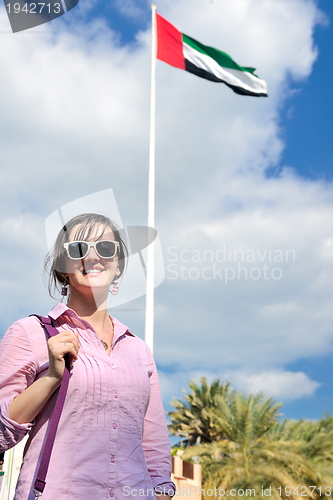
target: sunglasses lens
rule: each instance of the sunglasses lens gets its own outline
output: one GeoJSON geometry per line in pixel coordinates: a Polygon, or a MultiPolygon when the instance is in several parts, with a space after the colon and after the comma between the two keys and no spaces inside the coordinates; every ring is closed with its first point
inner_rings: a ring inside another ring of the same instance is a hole
{"type": "Polygon", "coordinates": [[[99,255],[103,258],[110,258],[115,256],[116,252],[116,246],[114,242],[110,241],[101,241],[96,244],[96,248],[99,255]]]}
{"type": "Polygon", "coordinates": [[[88,251],[88,247],[87,243],[83,242],[73,242],[68,245],[68,252],[70,257],[74,259],[78,259],[83,258],[87,255],[88,251]]]}

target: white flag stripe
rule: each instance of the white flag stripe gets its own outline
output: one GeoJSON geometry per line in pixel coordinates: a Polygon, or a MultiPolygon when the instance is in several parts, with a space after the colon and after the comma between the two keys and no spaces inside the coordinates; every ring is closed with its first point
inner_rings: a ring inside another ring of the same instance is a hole
{"type": "Polygon", "coordinates": [[[197,67],[215,75],[218,78],[230,85],[243,88],[246,90],[260,94],[263,93],[267,94],[267,86],[265,81],[256,77],[250,73],[232,69],[221,67],[214,59],[209,56],[199,52],[185,43],[183,43],[183,56],[197,67]]]}

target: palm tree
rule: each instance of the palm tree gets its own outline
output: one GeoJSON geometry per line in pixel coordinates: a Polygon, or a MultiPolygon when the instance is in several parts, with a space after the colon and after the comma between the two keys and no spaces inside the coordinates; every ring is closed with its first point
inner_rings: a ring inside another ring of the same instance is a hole
{"type": "MultiPolygon", "coordinates": [[[[265,400],[262,394],[246,396],[238,392],[234,391],[229,393],[228,399],[216,395],[215,422],[219,427],[219,432],[224,438],[194,446],[186,450],[183,456],[184,460],[198,456],[203,467],[203,487],[206,492],[215,488],[215,498],[220,498],[221,494],[216,490],[225,490],[225,495],[232,496],[238,498],[245,496],[254,496],[253,489],[256,497],[278,499],[283,498],[292,499],[305,497],[314,499],[319,497],[319,491],[307,487],[312,485],[323,486],[324,476],[313,461],[306,454],[304,448],[304,441],[298,439],[285,429],[279,427],[279,410],[282,405],[274,402],[271,398],[265,400]],[[237,495],[229,494],[234,489],[237,495]]],[[[207,498],[214,498],[210,492],[207,498]]]]}
{"type": "Polygon", "coordinates": [[[328,485],[333,483],[333,417],[329,415],[317,421],[296,420],[286,420],[271,430],[285,440],[291,440],[299,442],[302,453],[320,470],[328,485]]]}
{"type": "Polygon", "coordinates": [[[214,379],[211,385],[208,384],[206,377],[200,377],[201,386],[199,387],[193,378],[188,384],[191,391],[184,395],[184,401],[175,398],[171,403],[175,411],[168,412],[171,422],[169,429],[172,434],[184,438],[185,445],[189,446],[195,443],[209,443],[217,439],[224,437],[216,417],[216,411],[218,407],[217,397],[228,402],[230,382],[220,383],[220,379],[214,379]]]}
{"type": "Polygon", "coordinates": [[[328,484],[333,485],[333,417],[329,415],[316,422],[316,427],[317,433],[313,435],[309,441],[304,444],[304,453],[312,460],[325,476],[328,484]]]}

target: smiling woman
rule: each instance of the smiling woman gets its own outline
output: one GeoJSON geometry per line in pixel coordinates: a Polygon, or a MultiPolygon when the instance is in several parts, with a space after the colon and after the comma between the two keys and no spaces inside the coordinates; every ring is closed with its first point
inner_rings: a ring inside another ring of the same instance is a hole
{"type": "Polygon", "coordinates": [[[113,269],[117,262],[117,272],[113,275],[120,278],[124,271],[127,257],[127,249],[119,229],[111,220],[99,214],[82,214],[71,219],[63,228],[59,233],[53,249],[48,255],[45,261],[45,267],[47,271],[50,267],[49,280],[49,292],[52,297],[55,291],[60,291],[60,287],[66,287],[70,284],[67,270],[67,266],[74,265],[77,260],[76,268],[82,267],[81,272],[94,267],[93,263],[95,262],[95,268],[104,268],[103,263],[111,264],[113,269]],[[110,238],[111,242],[107,243],[110,238]]]}
{"type": "Polygon", "coordinates": [[[171,462],[167,428],[159,390],[158,378],[154,361],[147,345],[107,312],[107,299],[110,287],[124,273],[127,249],[119,230],[111,220],[99,214],[83,214],[72,219],[61,229],[51,253],[46,257],[46,267],[50,272],[49,289],[51,294],[61,290],[63,296],[68,295],[68,304],[59,303],[48,314],[59,333],[45,342],[44,330],[35,316],[23,319],[11,325],[0,346],[0,452],[13,446],[29,433],[28,441],[14,499],[23,500],[34,498],[32,488],[47,429],[64,372],[66,357],[72,366],[69,386],[52,453],[43,499],[50,500],[63,496],[72,500],[113,497],[120,499],[125,498],[127,489],[135,488],[147,492],[146,499],[155,499],[155,493],[174,492],[174,485],[170,482],[171,462]]]}

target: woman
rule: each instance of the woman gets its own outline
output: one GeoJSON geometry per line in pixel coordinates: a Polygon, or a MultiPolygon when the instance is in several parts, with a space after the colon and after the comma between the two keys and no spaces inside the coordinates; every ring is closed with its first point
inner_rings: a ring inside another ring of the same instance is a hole
{"type": "Polygon", "coordinates": [[[110,285],[120,277],[124,271],[126,248],[115,225],[107,218],[98,214],[83,214],[70,220],[58,235],[52,254],[46,259],[50,266],[50,290],[52,284],[64,294],[69,288],[69,298],[67,306],[59,302],[49,313],[59,333],[46,342],[44,330],[35,316],[17,321],[11,326],[2,340],[0,348],[0,450],[7,449],[20,441],[28,431],[29,436],[16,489],[15,500],[32,500],[34,496],[32,490],[41,449],[48,422],[53,410],[57,393],[63,374],[66,354],[73,366],[68,390],[51,457],[43,500],[62,498],[70,500],[100,500],[109,498],[120,499],[137,496],[141,498],[154,499],[156,493],[168,499],[175,487],[170,481],[170,449],[164,413],[161,401],[155,364],[147,345],[132,334],[122,323],[107,314],[107,301],[110,285]]]}

